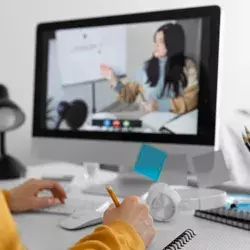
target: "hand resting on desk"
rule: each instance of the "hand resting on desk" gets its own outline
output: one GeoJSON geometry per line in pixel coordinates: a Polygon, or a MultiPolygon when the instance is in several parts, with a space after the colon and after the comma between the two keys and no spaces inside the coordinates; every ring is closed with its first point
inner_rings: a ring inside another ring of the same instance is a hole
{"type": "MultiPolygon", "coordinates": [[[[77,242],[70,250],[127,250],[131,249],[144,250],[151,242],[155,235],[155,231],[151,217],[147,205],[141,203],[138,197],[130,196],[132,197],[126,197],[119,207],[110,206],[105,213],[103,219],[103,225],[96,227],[94,231],[77,242]]],[[[66,195],[64,190],[57,182],[40,180],[29,180],[23,184],[12,189],[0,191],[0,249],[6,249],[19,250],[24,249],[20,240],[16,226],[10,212],[22,212],[41,208],[45,206],[49,206],[64,202],[66,195]],[[38,197],[38,193],[45,189],[50,190],[53,196],[43,197],[38,197]]],[[[50,249],[49,244],[47,249],[50,249]]]]}
{"type": "Polygon", "coordinates": [[[57,182],[53,181],[41,180],[31,179],[23,184],[10,190],[8,197],[8,201],[9,207],[12,212],[23,212],[31,210],[38,209],[59,204],[59,203],[63,203],[66,198],[66,194],[62,186],[57,182]],[[49,190],[52,194],[51,196],[41,197],[38,196],[39,193],[45,190],[49,190]]]}

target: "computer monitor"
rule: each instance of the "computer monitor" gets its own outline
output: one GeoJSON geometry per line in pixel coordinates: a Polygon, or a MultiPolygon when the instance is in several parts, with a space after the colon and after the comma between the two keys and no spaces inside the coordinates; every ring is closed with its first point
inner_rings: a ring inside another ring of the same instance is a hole
{"type": "Polygon", "coordinates": [[[216,143],[216,132],[218,59],[220,24],[220,8],[216,6],[128,14],[124,15],[99,17],[87,19],[40,23],[37,28],[33,132],[33,149],[39,156],[49,159],[62,160],[81,164],[83,161],[122,166],[125,171],[131,171],[141,143],[146,143],[154,145],[165,150],[170,154],[185,154],[187,158],[213,150],[216,143]]]}

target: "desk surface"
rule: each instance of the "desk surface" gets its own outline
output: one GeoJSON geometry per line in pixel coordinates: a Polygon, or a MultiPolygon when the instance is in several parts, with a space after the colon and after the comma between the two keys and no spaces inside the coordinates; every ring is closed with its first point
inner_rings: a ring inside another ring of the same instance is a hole
{"type": "MultiPolygon", "coordinates": [[[[18,225],[21,237],[24,243],[28,249],[44,250],[49,249],[58,250],[67,249],[70,247],[80,239],[94,230],[94,227],[76,231],[66,231],[60,228],[57,224],[66,217],[59,215],[55,215],[43,213],[25,213],[21,214],[13,215],[18,225]]],[[[204,230],[213,230],[213,234],[218,234],[225,233],[234,237],[236,242],[238,237],[244,237],[249,238],[249,232],[243,230],[204,220],[194,217],[192,211],[180,213],[175,219],[167,223],[155,223],[156,230],[161,232],[166,230],[166,234],[169,231],[178,233],[182,233],[186,229],[190,228],[198,233],[204,230]]],[[[0,184],[0,188],[10,188],[17,184],[17,182],[2,181],[0,184]]],[[[72,196],[78,196],[79,194],[73,187],[68,195],[72,196]]],[[[103,201],[107,200],[107,197],[99,196],[94,196],[97,200],[103,201]]],[[[92,195],[81,194],[84,198],[93,197],[92,195]]],[[[19,183],[24,182],[21,179],[19,183]]]]}

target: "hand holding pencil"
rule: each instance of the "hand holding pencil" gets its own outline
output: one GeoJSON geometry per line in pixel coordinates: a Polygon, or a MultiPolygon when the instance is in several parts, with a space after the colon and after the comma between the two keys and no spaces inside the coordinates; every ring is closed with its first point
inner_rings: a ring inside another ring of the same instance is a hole
{"type": "Polygon", "coordinates": [[[115,221],[122,223],[125,223],[130,226],[135,230],[142,240],[146,248],[150,244],[154,237],[156,232],[153,226],[153,220],[149,213],[149,209],[147,205],[141,203],[139,197],[135,196],[130,196],[126,197],[121,204],[116,196],[114,191],[110,185],[106,185],[106,189],[114,203],[108,208],[104,214],[103,220],[103,224],[107,225],[115,221]]]}

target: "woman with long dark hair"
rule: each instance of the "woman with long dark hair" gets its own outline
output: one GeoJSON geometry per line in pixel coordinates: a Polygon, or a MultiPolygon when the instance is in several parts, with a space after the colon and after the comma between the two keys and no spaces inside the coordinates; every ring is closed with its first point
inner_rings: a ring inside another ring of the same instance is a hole
{"type": "Polygon", "coordinates": [[[136,73],[132,81],[126,81],[124,82],[115,75],[112,69],[105,65],[101,65],[101,74],[108,79],[111,86],[119,95],[120,100],[130,103],[132,103],[138,100],[142,107],[148,112],[155,110],[162,111],[169,111],[177,113],[184,113],[197,108],[199,87],[198,82],[198,74],[195,62],[185,56],[185,35],[182,26],[179,24],[168,23],[160,27],[156,32],[154,36],[154,42],[155,46],[153,54],[151,58],[145,62],[143,66],[136,73]]]}

